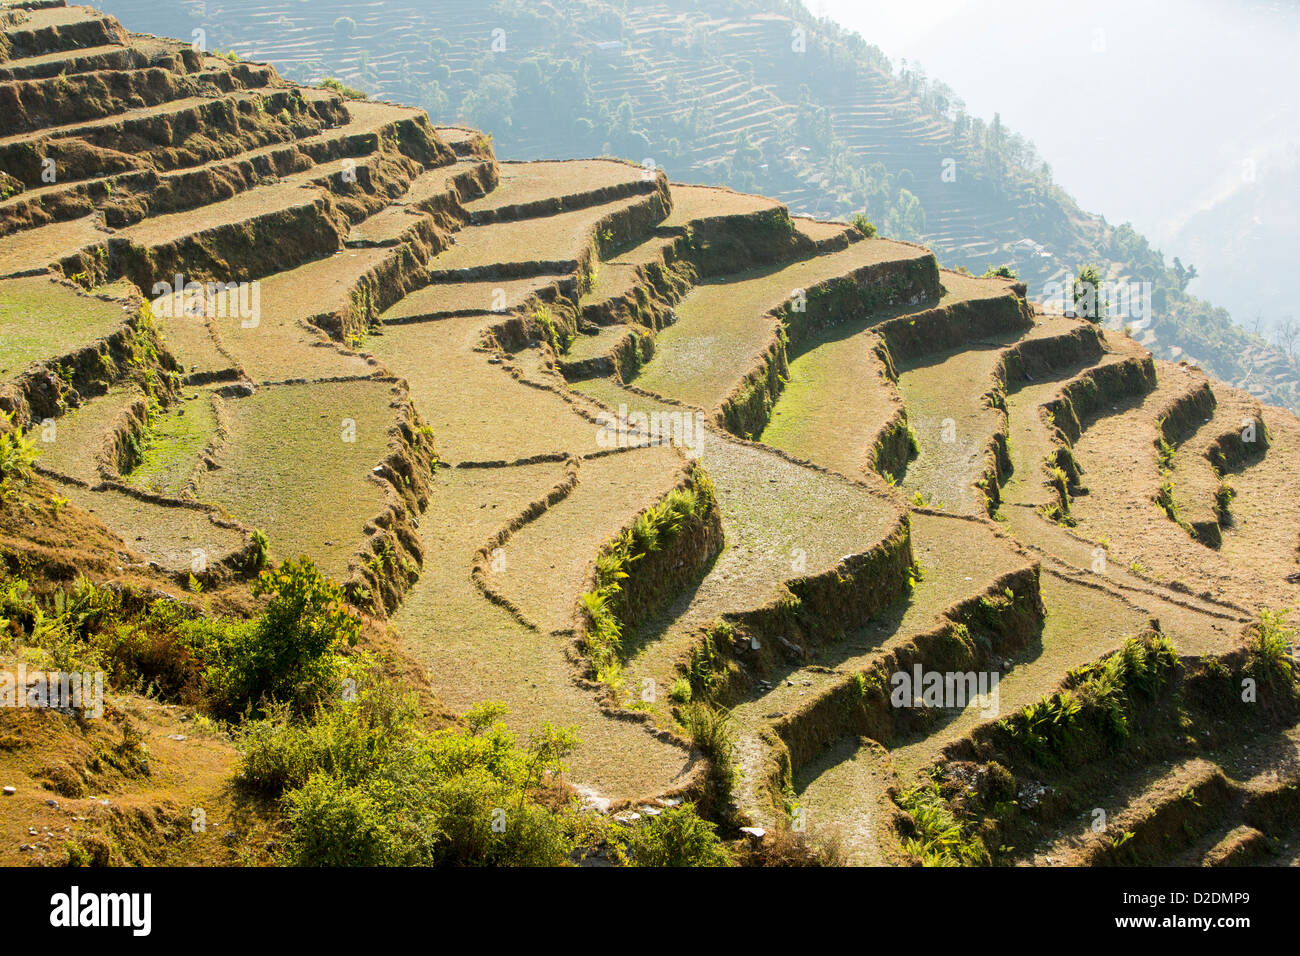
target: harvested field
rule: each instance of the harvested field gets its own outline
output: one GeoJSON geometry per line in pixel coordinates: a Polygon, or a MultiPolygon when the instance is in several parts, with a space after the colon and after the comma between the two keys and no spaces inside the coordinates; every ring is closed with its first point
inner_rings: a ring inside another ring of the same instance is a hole
{"type": "Polygon", "coordinates": [[[379,381],[346,381],[263,387],[250,396],[224,402],[220,412],[228,421],[229,435],[214,456],[217,468],[200,475],[196,497],[220,506],[244,524],[266,531],[276,560],[306,554],[312,556],[326,573],[344,579],[350,560],[364,542],[366,525],[381,513],[387,500],[384,488],[371,474],[388,453],[389,431],[397,425],[392,384],[379,381]]]}
{"type": "Polygon", "coordinates": [[[88,296],[71,287],[42,276],[0,281],[0,377],[9,378],[21,372],[31,363],[54,361],[115,331],[127,319],[126,302],[88,296]]]}
{"type": "MultiPolygon", "coordinates": [[[[1294,839],[1295,825],[1260,809],[1289,799],[1297,732],[1295,684],[1267,684],[1268,707],[1243,711],[1237,688],[1295,635],[1275,612],[1300,602],[1300,421],[1084,319],[1036,314],[1019,282],[944,271],[927,248],[800,216],[776,201],[708,186],[672,185],[662,172],[619,160],[498,162],[489,137],[463,127],[433,127],[424,111],[286,83],[273,68],[132,34],[87,8],[52,7],[4,21],[0,90],[16,106],[1,124],[0,275],[0,406],[13,481],[0,492],[0,573],[29,572],[43,600],[87,577],[186,602],[198,613],[251,617],[267,605],[248,590],[260,569],[304,554],[343,588],[329,599],[356,610],[383,681],[415,696],[431,729],[495,700],[522,741],[565,727],[580,739],[563,772],[537,771],[549,802],[611,811],[691,799],[734,845],[742,825],[784,830],[801,818],[816,838],[837,836],[850,864],[954,862],[913,841],[918,781],[953,814],[969,862],[1207,862],[1253,859],[1294,839]],[[1151,681],[1140,707],[1120,701],[1125,733],[1099,743],[1091,710],[1047,762],[1019,721],[1078,696],[1083,705],[1137,688],[1135,673],[1151,681]],[[916,672],[995,680],[996,702],[891,693],[916,672]],[[1087,807],[1105,806],[1133,837],[1131,860],[1078,825],[1087,807]],[[996,805],[971,803],[973,772],[1011,788],[996,805]],[[59,182],[42,182],[36,156],[57,156],[59,182]],[[1034,812],[1026,793],[1041,780],[1055,795],[1034,812]],[[65,84],[85,95],[75,108],[55,109],[65,84]],[[718,782],[730,756],[738,773],[729,788],[718,782]],[[731,729],[709,737],[721,709],[731,729]],[[26,427],[34,452],[8,433],[26,427]]],[[[177,775],[174,749],[160,766],[170,794],[208,793],[236,757],[214,746],[200,784],[177,775]]],[[[166,706],[193,708],[214,671],[203,671],[166,706]]],[[[114,667],[149,654],[117,644],[114,667]]],[[[26,626],[5,608],[5,636],[26,626]]]]}

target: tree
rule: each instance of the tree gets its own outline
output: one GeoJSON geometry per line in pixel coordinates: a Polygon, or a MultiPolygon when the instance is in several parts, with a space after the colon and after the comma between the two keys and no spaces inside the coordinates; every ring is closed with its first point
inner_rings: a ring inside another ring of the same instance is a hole
{"type": "Polygon", "coordinates": [[[1178,286],[1181,292],[1185,292],[1189,283],[1198,276],[1198,272],[1195,266],[1184,267],[1179,257],[1173,258],[1173,268],[1178,286]]]}
{"type": "Polygon", "coordinates": [[[1103,322],[1106,316],[1106,307],[1101,295],[1102,280],[1098,266],[1090,264],[1081,267],[1073,289],[1074,313],[1099,324],[1103,322]]]}
{"type": "Polygon", "coordinates": [[[1297,359],[1297,345],[1300,341],[1300,325],[1293,316],[1287,316],[1278,322],[1275,331],[1275,341],[1277,345],[1294,363],[1297,359]]]}
{"type": "Polygon", "coordinates": [[[477,89],[470,91],[462,101],[460,113],[468,124],[486,132],[500,133],[511,129],[515,91],[515,83],[507,74],[494,73],[483,76],[477,89]]]}

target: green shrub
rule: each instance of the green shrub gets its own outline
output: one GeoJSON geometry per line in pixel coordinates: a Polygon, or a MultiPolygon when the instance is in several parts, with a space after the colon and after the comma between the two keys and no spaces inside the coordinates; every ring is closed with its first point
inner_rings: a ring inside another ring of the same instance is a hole
{"type": "Polygon", "coordinates": [[[731,865],[731,859],[717,834],[715,825],[701,818],[691,803],[667,810],[656,816],[646,816],[631,834],[627,849],[631,862],[637,867],[713,867],[731,865]]]}
{"type": "Polygon", "coordinates": [[[363,100],[367,99],[368,95],[364,92],[346,85],[335,78],[327,78],[321,81],[321,87],[333,90],[348,98],[363,100]]]}
{"type": "Polygon", "coordinates": [[[269,560],[270,546],[269,539],[266,533],[260,529],[255,529],[250,536],[253,547],[252,562],[252,569],[258,571],[264,570],[269,560]]]}
{"type": "Polygon", "coordinates": [[[563,760],[578,742],[570,731],[546,727],[524,747],[519,746],[499,719],[505,709],[497,705],[479,706],[466,715],[466,729],[423,730],[416,706],[372,674],[362,680],[355,701],[331,700],[310,723],[293,722],[286,708],[246,725],[239,735],[241,754],[239,778],[246,787],[282,796],[286,834],[280,854],[282,862],[295,865],[557,865],[565,862],[574,848],[573,823],[569,811],[551,812],[536,801],[546,773],[562,772],[563,760]]]}
{"type": "Polygon", "coordinates": [[[957,866],[988,863],[988,853],[980,839],[968,833],[946,802],[934,780],[920,786],[904,791],[895,798],[896,804],[910,816],[915,830],[915,835],[904,840],[903,848],[916,857],[926,866],[957,866]]]}
{"type": "Polygon", "coordinates": [[[1215,498],[1216,503],[1215,508],[1217,520],[1224,526],[1231,521],[1231,505],[1236,495],[1235,487],[1229,478],[1223,477],[1217,487],[1215,498]]]}
{"type": "Polygon", "coordinates": [[[271,596],[261,615],[251,622],[237,622],[226,619],[198,619],[185,628],[185,638],[207,661],[204,677],[216,709],[231,715],[275,701],[287,702],[297,713],[305,711],[338,689],[343,673],[342,647],[356,644],[362,622],[346,604],[342,588],[322,575],[308,557],[284,562],[278,569],[263,571],[252,587],[253,596],[271,596]]]}
{"type": "Polygon", "coordinates": [[[669,694],[669,699],[676,704],[685,704],[690,702],[692,698],[692,689],[690,681],[685,678],[677,678],[670,687],[669,694]]]}
{"type": "Polygon", "coordinates": [[[850,218],[850,223],[867,238],[871,238],[877,236],[877,227],[862,213],[854,213],[850,218]]]}

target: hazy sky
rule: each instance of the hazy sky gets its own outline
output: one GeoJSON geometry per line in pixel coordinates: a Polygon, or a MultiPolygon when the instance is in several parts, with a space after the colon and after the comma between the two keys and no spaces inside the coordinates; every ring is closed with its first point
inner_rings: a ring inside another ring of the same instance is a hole
{"type": "Polygon", "coordinates": [[[1187,216],[1241,183],[1247,159],[1262,165],[1298,147],[1300,119],[1297,61],[1300,57],[1300,18],[1293,0],[965,0],[805,0],[811,8],[861,33],[897,63],[903,58],[920,63],[930,76],[947,82],[966,103],[969,112],[988,118],[997,110],[1006,124],[1034,141],[1060,181],[1088,210],[1104,214],[1113,224],[1131,220],[1171,257],[1179,252],[1165,244],[1187,216]]]}

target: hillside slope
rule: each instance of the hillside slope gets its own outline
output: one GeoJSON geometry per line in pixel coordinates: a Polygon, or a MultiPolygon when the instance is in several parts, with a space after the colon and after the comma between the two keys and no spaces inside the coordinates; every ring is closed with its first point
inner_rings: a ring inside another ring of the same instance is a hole
{"type": "MultiPolygon", "coordinates": [[[[269,66],[196,53],[188,44],[133,35],[92,8],[42,4],[3,10],[0,158],[13,194],[0,202],[0,410],[41,440],[36,491],[3,503],[6,574],[27,573],[53,592],[84,571],[101,584],[135,576],[175,594],[185,587],[237,605],[268,538],[274,561],[307,552],[451,710],[496,699],[521,735],[563,724],[580,737],[566,776],[591,807],[642,812],[691,797],[722,823],[838,833],[851,862],[903,862],[919,856],[899,809],[917,771],[982,754],[995,717],[973,702],[941,709],[890,706],[885,686],[911,668],[998,676],[1001,716],[1032,706],[1077,670],[1159,629],[1182,669],[1243,667],[1261,610],[1294,606],[1299,595],[1298,419],[1084,320],[1035,311],[1022,284],[943,270],[926,247],[808,218],[764,197],[670,182],[664,172],[613,160],[502,163],[488,138],[469,127],[435,127],[421,110],[288,83],[269,66]],[[64,507],[103,553],[78,564],[41,539],[64,507]]],[[[1226,722],[1196,773],[1233,781],[1216,827],[1252,826],[1266,849],[1287,835],[1246,799],[1290,786],[1284,745],[1295,735],[1291,670],[1250,721],[1226,722]],[[1278,780],[1242,779],[1242,753],[1268,727],[1278,780]]],[[[1103,753],[1102,800],[1118,816],[1178,799],[1176,790],[1135,786],[1169,751],[1103,753]]],[[[207,789],[234,760],[223,742],[202,766],[207,789]]],[[[1016,855],[1056,835],[1032,824],[1016,855]]],[[[44,778],[3,750],[0,770],[44,778]]]]}
{"type": "Polygon", "coordinates": [[[182,2],[164,10],[145,0],[104,0],[102,7],[138,29],[202,38],[209,46],[272,62],[293,79],[315,83],[330,75],[378,96],[425,107],[438,122],[464,122],[492,133],[499,154],[513,159],[574,158],[603,154],[653,162],[677,181],[719,185],[776,197],[798,214],[837,219],[863,211],[889,235],[927,243],[947,266],[983,273],[989,265],[1013,265],[1036,301],[1051,295],[1047,286],[1096,263],[1105,281],[1136,284],[1150,295],[1150,309],[1117,303],[1110,310],[1112,328],[1130,328],[1158,357],[1199,363],[1210,373],[1273,404],[1300,409],[1300,374],[1293,357],[1249,331],[1255,315],[1235,316],[1187,293],[1188,276],[1132,229],[1086,212],[1052,180],[1051,169],[1030,143],[998,120],[967,115],[958,92],[914,69],[897,68],[866,39],[785,0],[678,0],[625,4],[578,0],[539,6],[515,1],[403,0],[361,6],[341,0],[227,0],[221,4],[182,2]]]}

